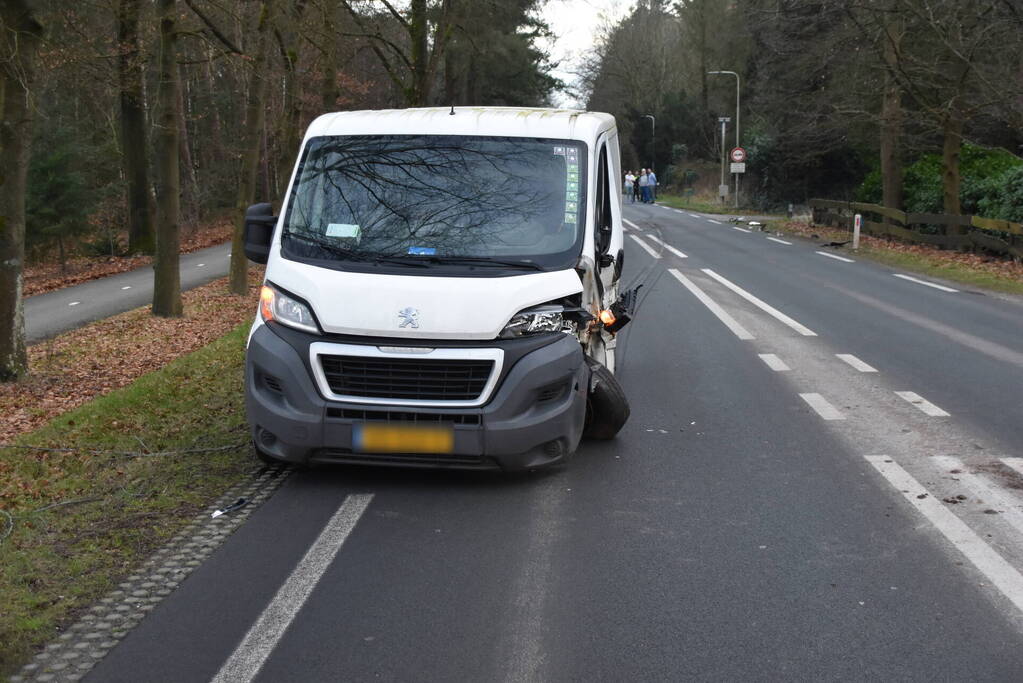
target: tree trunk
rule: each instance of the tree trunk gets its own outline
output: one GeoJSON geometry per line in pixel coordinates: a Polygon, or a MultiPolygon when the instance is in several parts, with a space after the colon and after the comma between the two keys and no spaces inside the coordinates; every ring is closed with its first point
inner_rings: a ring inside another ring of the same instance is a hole
{"type": "MultiPolygon", "coordinates": [[[[951,215],[961,215],[960,190],[961,183],[960,166],[960,155],[962,142],[963,120],[954,112],[947,115],[943,122],[943,133],[944,137],[942,161],[943,205],[944,213],[951,215]]],[[[956,232],[963,232],[960,227],[956,232]]]]}
{"type": "Polygon", "coordinates": [[[22,294],[25,235],[25,202],[26,180],[29,161],[33,109],[30,100],[36,57],[43,30],[31,5],[24,0],[4,0],[0,5],[0,92],[0,207],[0,381],[14,380],[27,373],[28,363],[25,343],[22,294]]]}
{"type": "MultiPolygon", "coordinates": [[[[888,208],[903,209],[903,168],[901,142],[903,118],[902,103],[902,90],[892,71],[897,68],[898,49],[902,36],[902,29],[895,19],[886,26],[881,40],[885,40],[884,51],[884,58],[889,67],[886,71],[881,114],[880,149],[880,159],[882,179],[883,205],[888,208]]],[[[884,223],[892,223],[891,219],[885,216],[884,223]]]]}
{"type": "Polygon", "coordinates": [[[410,55],[412,84],[409,102],[410,106],[421,106],[426,104],[429,88],[427,69],[429,49],[428,42],[429,30],[427,12],[427,0],[410,0],[409,34],[411,45],[410,55]]]}
{"type": "Polygon", "coordinates": [[[180,88],[177,58],[176,0],[157,0],[160,42],[160,56],[158,98],[160,110],[159,123],[156,133],[156,148],[159,186],[158,197],[158,216],[154,270],[153,314],[162,317],[178,317],[182,312],[179,265],[180,233],[180,188],[179,145],[180,117],[178,89],[180,88]]]}
{"type": "Polygon", "coordinates": [[[284,30],[281,31],[284,68],[283,109],[282,121],[283,125],[282,145],[279,168],[288,170],[294,165],[301,139],[301,90],[297,72],[297,67],[300,42],[300,24],[306,5],[305,0],[290,0],[290,5],[286,14],[284,30]]]}
{"type": "Polygon", "coordinates": [[[154,201],[150,186],[147,153],[145,102],[143,92],[143,76],[144,66],[140,53],[138,28],[140,7],[140,0],[120,0],[118,8],[118,73],[120,96],[120,135],[123,173],[127,182],[128,232],[128,250],[133,253],[152,253],[154,246],[154,201]]]}
{"type": "Polygon", "coordinates": [[[248,291],[248,262],[244,252],[244,221],[246,209],[254,202],[256,182],[260,156],[261,135],[264,127],[266,83],[265,65],[269,39],[270,17],[272,10],[272,0],[264,0],[261,4],[251,79],[247,97],[245,119],[242,131],[243,143],[238,189],[235,207],[235,223],[233,235],[229,279],[229,292],[244,296],[248,291]]]}

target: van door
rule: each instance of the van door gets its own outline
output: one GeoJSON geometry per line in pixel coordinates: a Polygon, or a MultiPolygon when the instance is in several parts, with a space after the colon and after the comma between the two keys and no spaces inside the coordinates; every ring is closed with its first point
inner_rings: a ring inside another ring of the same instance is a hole
{"type": "Polygon", "coordinates": [[[601,137],[598,143],[596,189],[595,199],[594,246],[598,276],[602,284],[604,293],[603,307],[608,307],[617,297],[617,282],[621,267],[620,262],[623,256],[623,239],[621,209],[621,184],[617,179],[619,162],[617,133],[613,131],[601,137]]]}

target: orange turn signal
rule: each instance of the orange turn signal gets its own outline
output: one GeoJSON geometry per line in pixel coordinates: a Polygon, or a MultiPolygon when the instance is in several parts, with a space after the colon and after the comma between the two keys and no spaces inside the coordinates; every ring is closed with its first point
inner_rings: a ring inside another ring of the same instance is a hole
{"type": "Polygon", "coordinates": [[[600,311],[599,316],[600,321],[606,326],[614,325],[616,318],[610,309],[605,309],[600,311]]]}
{"type": "Polygon", "coordinates": [[[260,302],[259,307],[260,313],[264,321],[269,321],[274,319],[273,312],[273,304],[275,293],[271,287],[263,285],[260,291],[260,302]]]}

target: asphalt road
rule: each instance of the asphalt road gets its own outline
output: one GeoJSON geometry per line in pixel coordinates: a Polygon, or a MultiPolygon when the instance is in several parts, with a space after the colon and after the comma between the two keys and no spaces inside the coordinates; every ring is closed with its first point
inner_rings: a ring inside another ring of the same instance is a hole
{"type": "Polygon", "coordinates": [[[629,257],[625,276],[646,281],[640,314],[622,336],[620,374],[632,404],[632,419],[614,442],[585,443],[568,467],[521,477],[333,468],[297,473],[105,658],[88,681],[320,681],[359,680],[558,681],[691,680],[1020,680],[1023,663],[1023,475],[1023,373],[1023,302],[918,278],[957,292],[895,277],[895,271],[802,241],[737,230],[720,219],[655,207],[627,205],[629,257]]]}
{"type": "MultiPolygon", "coordinates": [[[[153,270],[150,265],[135,270],[30,297],[25,300],[25,314],[26,338],[29,343],[40,341],[87,323],[152,303],[153,283],[153,270]]],[[[230,242],[181,255],[180,260],[181,287],[183,291],[200,286],[227,274],[231,247],[230,242]]]]}

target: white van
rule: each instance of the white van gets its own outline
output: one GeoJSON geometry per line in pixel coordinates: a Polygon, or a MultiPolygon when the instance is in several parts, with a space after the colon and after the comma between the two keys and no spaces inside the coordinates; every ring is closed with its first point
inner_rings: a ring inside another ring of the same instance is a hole
{"type": "Polygon", "coordinates": [[[583,435],[611,439],[628,419],[628,403],[614,376],[615,332],[628,321],[635,293],[618,293],[624,253],[618,140],[614,117],[607,114],[564,110],[459,107],[334,113],[318,117],[309,127],[280,216],[272,216],[270,203],[249,207],[245,229],[246,256],[267,266],[257,317],[248,341],[246,380],[247,410],[257,454],[265,461],[348,463],[519,470],[557,463],[575,451],[583,435]]]}

